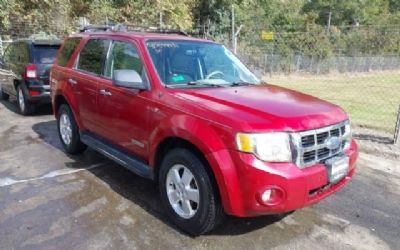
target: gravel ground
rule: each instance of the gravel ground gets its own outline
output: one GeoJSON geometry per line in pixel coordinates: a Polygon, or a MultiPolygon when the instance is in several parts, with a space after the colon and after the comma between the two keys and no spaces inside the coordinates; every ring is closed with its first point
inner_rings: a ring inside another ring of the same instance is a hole
{"type": "MultiPolygon", "coordinates": [[[[62,150],[56,132],[56,124],[50,110],[43,108],[37,116],[23,117],[16,114],[14,105],[7,102],[0,102],[0,249],[201,249],[400,249],[400,170],[397,157],[379,154],[379,151],[360,154],[357,172],[348,185],[334,195],[316,205],[299,210],[287,216],[268,216],[244,219],[229,217],[222,226],[207,235],[194,238],[185,235],[168,222],[161,207],[157,191],[152,182],[139,177],[90,150],[78,157],[69,157],[62,150]]],[[[385,145],[379,142],[364,139],[360,140],[360,144],[377,143],[376,149],[385,145]]],[[[396,153],[398,148],[388,148],[396,153]]]]}

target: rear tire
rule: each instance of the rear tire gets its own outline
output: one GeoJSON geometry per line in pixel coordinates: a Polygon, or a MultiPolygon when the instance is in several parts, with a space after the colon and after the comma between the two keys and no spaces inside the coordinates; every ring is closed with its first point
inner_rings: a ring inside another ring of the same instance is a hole
{"type": "Polygon", "coordinates": [[[4,92],[1,83],[0,85],[0,100],[9,100],[9,95],[4,92]]]}
{"type": "Polygon", "coordinates": [[[219,197],[218,190],[211,177],[208,173],[204,164],[196,155],[187,149],[178,148],[170,151],[164,158],[160,169],[159,180],[159,186],[161,199],[167,214],[174,224],[189,234],[195,236],[211,231],[221,223],[224,217],[224,214],[219,197]]]}
{"type": "Polygon", "coordinates": [[[34,104],[30,103],[27,98],[26,92],[24,87],[21,84],[17,86],[17,100],[19,111],[20,114],[26,116],[31,114],[34,113],[35,108],[34,104]]]}
{"type": "Polygon", "coordinates": [[[86,150],[87,146],[81,142],[80,138],[79,129],[76,122],[73,114],[70,108],[67,104],[62,104],[58,110],[57,115],[57,122],[58,134],[62,145],[66,152],[73,155],[81,153],[86,150]]]}

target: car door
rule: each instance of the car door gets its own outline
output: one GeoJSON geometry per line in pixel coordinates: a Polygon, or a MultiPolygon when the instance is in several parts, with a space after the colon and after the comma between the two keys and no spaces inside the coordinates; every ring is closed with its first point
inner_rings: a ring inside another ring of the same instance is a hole
{"type": "MultiPolygon", "coordinates": [[[[59,86],[64,86],[64,91],[69,94],[68,99],[72,99],[77,100],[76,95],[76,81],[74,78],[75,71],[74,67],[76,59],[76,55],[78,52],[78,47],[81,43],[82,38],[78,37],[73,37],[65,40],[61,49],[51,70],[50,77],[51,90],[52,98],[54,98],[55,92],[59,86]]],[[[70,100],[70,104],[72,108],[76,113],[79,117],[79,111],[77,107],[77,102],[70,100]]],[[[79,119],[80,122],[80,116],[79,119]]]]}
{"type": "Polygon", "coordinates": [[[101,133],[105,138],[113,143],[142,158],[146,156],[148,148],[149,129],[148,122],[150,91],[115,86],[112,81],[113,71],[124,69],[134,70],[142,76],[142,80],[148,85],[148,79],[139,52],[136,45],[129,41],[113,41],[106,64],[104,76],[99,82],[99,86],[98,109],[100,113],[101,127],[101,133]]]}
{"type": "Polygon", "coordinates": [[[17,50],[16,43],[11,43],[6,49],[4,54],[3,61],[3,65],[1,66],[0,73],[0,79],[1,87],[3,91],[9,94],[16,95],[15,89],[13,85],[14,76],[12,68],[13,68],[16,61],[16,58],[15,53],[17,50]]]}
{"type": "Polygon", "coordinates": [[[92,39],[89,39],[82,49],[79,54],[72,73],[67,81],[72,85],[74,85],[75,92],[78,104],[78,108],[81,120],[85,129],[96,134],[100,134],[101,121],[99,115],[97,103],[98,93],[98,81],[104,70],[104,64],[111,40],[96,38],[92,39]]]}
{"type": "Polygon", "coordinates": [[[5,90],[5,84],[9,81],[10,73],[9,69],[8,69],[5,61],[5,57],[9,50],[10,50],[10,46],[8,46],[8,47],[4,54],[4,57],[1,57],[0,60],[0,90],[5,90]]]}

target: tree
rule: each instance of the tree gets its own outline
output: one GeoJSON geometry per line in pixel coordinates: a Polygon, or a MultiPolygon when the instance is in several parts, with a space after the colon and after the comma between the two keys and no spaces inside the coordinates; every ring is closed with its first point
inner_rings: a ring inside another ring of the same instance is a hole
{"type": "Polygon", "coordinates": [[[331,16],[331,24],[339,26],[346,25],[369,24],[378,16],[385,15],[388,11],[389,5],[388,0],[360,0],[354,1],[332,0],[310,0],[305,4],[303,8],[303,12],[306,13],[313,12],[318,13],[317,23],[321,25],[327,25],[330,14],[331,16]]]}

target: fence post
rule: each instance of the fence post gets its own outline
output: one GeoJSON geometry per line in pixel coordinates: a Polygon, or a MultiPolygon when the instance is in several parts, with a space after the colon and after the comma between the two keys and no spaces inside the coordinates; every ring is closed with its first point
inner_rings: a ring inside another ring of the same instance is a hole
{"type": "Polygon", "coordinates": [[[400,145],[400,140],[399,136],[400,130],[400,104],[399,107],[397,117],[396,125],[394,135],[394,144],[399,145],[400,145]]]}
{"type": "Polygon", "coordinates": [[[267,52],[264,56],[263,72],[264,75],[266,72],[266,70],[268,62],[268,54],[267,52]]]}

